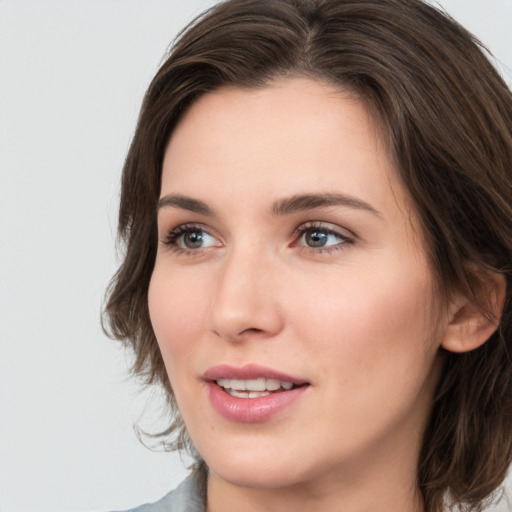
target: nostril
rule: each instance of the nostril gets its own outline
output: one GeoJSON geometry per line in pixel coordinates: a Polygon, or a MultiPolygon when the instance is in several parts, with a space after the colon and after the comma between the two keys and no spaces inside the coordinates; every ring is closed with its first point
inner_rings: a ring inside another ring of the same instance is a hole
{"type": "Polygon", "coordinates": [[[240,335],[247,334],[255,334],[262,333],[263,331],[262,329],[256,328],[248,328],[241,332],[240,335]]]}
{"type": "Polygon", "coordinates": [[[247,339],[262,337],[266,337],[267,331],[263,329],[253,327],[240,330],[239,332],[233,331],[233,333],[225,332],[225,333],[221,330],[211,329],[215,336],[235,342],[240,341],[247,339]]]}

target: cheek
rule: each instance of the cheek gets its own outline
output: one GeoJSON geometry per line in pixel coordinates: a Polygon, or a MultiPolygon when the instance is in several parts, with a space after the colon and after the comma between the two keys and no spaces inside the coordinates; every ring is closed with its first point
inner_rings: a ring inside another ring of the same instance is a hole
{"type": "MultiPolygon", "coordinates": [[[[409,272],[407,268],[389,263],[380,268],[368,268],[363,272],[341,272],[336,279],[317,281],[319,294],[305,294],[306,289],[294,288],[296,300],[303,300],[300,305],[295,302],[296,313],[294,318],[296,339],[301,341],[308,360],[317,362],[313,367],[315,383],[324,391],[318,400],[318,419],[342,425],[347,439],[362,440],[364,436],[378,436],[377,428],[389,428],[406,422],[406,418],[414,417],[417,425],[423,422],[437,378],[436,365],[437,344],[432,329],[432,289],[427,273],[409,272]],[[339,405],[333,409],[333,402],[339,405]]],[[[326,433],[334,446],[346,447],[338,438],[338,428],[326,433]]]]}
{"type": "Polygon", "coordinates": [[[201,299],[205,297],[204,283],[196,282],[193,276],[188,279],[178,279],[181,273],[168,271],[157,264],[152,276],[148,292],[148,303],[151,322],[169,377],[172,381],[181,362],[189,357],[193,350],[204,329],[204,319],[207,308],[207,301],[201,299]]]}
{"type": "Polygon", "coordinates": [[[315,340],[314,347],[329,355],[326,360],[330,366],[343,365],[344,375],[354,372],[364,372],[399,371],[400,365],[406,368],[430,358],[435,350],[435,341],[431,326],[435,323],[432,314],[432,287],[427,270],[419,272],[416,264],[412,269],[384,260],[379,266],[366,267],[359,270],[355,268],[344,268],[336,276],[316,276],[315,287],[297,283],[293,286],[295,301],[292,311],[299,338],[315,340]]]}

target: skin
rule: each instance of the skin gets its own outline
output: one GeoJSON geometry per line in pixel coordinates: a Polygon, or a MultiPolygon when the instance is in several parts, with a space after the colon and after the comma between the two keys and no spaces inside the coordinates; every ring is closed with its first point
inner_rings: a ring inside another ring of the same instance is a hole
{"type": "Polygon", "coordinates": [[[363,512],[420,511],[424,509],[416,485],[416,469],[422,436],[440,366],[439,350],[448,321],[436,303],[432,278],[418,223],[376,125],[361,102],[347,93],[304,78],[280,80],[261,90],[220,89],[197,100],[176,127],[165,153],[158,224],[159,246],[148,295],[151,319],[176,399],[192,440],[209,467],[208,512],[301,510],[363,512]],[[311,384],[298,400],[267,422],[243,423],[226,420],[213,409],[202,374],[213,366],[226,363],[234,366],[255,363],[302,378],[311,384]],[[278,214],[271,212],[276,203],[299,194],[345,194],[370,206],[375,211],[350,205],[328,205],[278,214]],[[204,202],[212,212],[195,212],[165,199],[175,194],[204,202]],[[198,246],[190,247],[190,224],[204,236],[198,246]],[[326,245],[310,247],[314,230],[321,234],[326,245]],[[181,230],[169,241],[169,233],[184,225],[181,230]]]}

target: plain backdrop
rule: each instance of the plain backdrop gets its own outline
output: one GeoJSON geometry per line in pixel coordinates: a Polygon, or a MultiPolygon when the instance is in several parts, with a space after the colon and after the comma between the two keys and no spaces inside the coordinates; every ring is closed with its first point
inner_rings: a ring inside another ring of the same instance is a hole
{"type": "MultiPolygon", "coordinates": [[[[116,343],[103,336],[99,322],[102,297],[108,281],[116,267],[115,234],[120,169],[133,131],[141,98],[166,49],[178,30],[213,2],[205,0],[78,0],[56,1],[0,0],[0,512],[53,512],[122,509],[159,498],[180,481],[186,473],[178,455],[150,451],[140,444],[131,427],[145,411],[145,426],[157,420],[157,398],[141,391],[128,375],[129,359],[116,343]]],[[[508,83],[512,83],[512,0],[444,0],[440,4],[485,42],[495,54],[508,83]]]]}

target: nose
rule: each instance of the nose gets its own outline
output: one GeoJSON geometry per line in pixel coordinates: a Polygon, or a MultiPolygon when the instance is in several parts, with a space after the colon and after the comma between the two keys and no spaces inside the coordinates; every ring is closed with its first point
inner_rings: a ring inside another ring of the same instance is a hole
{"type": "Polygon", "coordinates": [[[259,255],[243,253],[239,251],[226,256],[220,265],[216,287],[210,311],[210,330],[217,336],[231,342],[237,342],[245,339],[260,338],[270,338],[278,334],[283,327],[283,318],[278,298],[277,290],[279,286],[277,279],[275,264],[259,255]]]}

